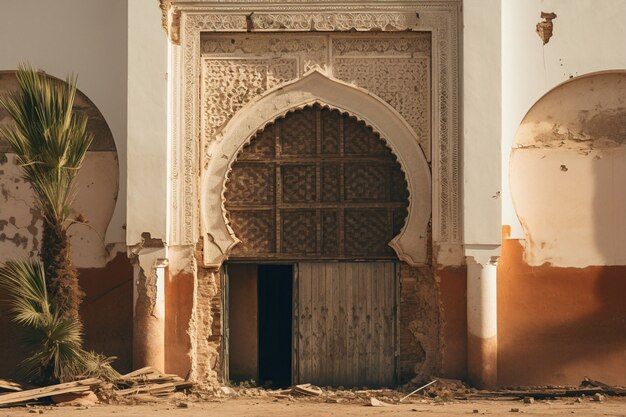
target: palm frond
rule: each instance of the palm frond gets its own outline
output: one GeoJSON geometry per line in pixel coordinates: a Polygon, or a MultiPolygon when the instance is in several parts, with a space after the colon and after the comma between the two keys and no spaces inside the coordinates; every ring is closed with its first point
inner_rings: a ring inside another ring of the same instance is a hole
{"type": "Polygon", "coordinates": [[[111,364],[117,357],[110,357],[91,351],[89,352],[85,352],[83,356],[84,364],[82,378],[87,378],[96,377],[108,381],[114,381],[121,378],[121,374],[114,369],[111,364]]]}
{"type": "Polygon", "coordinates": [[[50,313],[50,305],[49,305],[43,264],[40,261],[33,260],[29,261],[8,261],[0,270],[0,289],[3,289],[10,299],[11,310],[14,315],[14,320],[18,323],[27,326],[38,326],[43,324],[50,313]]]}
{"type": "Polygon", "coordinates": [[[32,381],[41,381],[46,382],[59,381],[64,382],[72,379],[81,374],[84,367],[82,364],[84,352],[81,347],[82,341],[82,327],[79,321],[74,319],[64,319],[56,314],[49,314],[40,326],[26,328],[23,340],[25,348],[34,353],[21,363],[19,369],[22,377],[32,381]],[[45,380],[52,377],[51,381],[45,380]]]}

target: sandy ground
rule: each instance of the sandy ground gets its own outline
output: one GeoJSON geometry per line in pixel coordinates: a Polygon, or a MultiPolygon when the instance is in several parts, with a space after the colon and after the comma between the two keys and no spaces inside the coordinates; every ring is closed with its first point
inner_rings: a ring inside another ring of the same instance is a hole
{"type": "Polygon", "coordinates": [[[264,416],[277,417],[290,416],[314,417],[331,416],[344,417],[391,416],[395,417],[414,416],[450,416],[473,415],[514,416],[518,414],[529,416],[556,416],[575,415],[588,417],[595,416],[605,416],[626,417],[626,397],[611,397],[602,402],[594,402],[586,399],[579,403],[571,399],[537,401],[533,404],[525,404],[521,401],[469,401],[446,403],[415,401],[404,404],[373,407],[357,403],[326,403],[313,401],[266,398],[238,398],[199,402],[189,401],[168,402],[134,405],[95,405],[87,407],[65,406],[44,406],[13,408],[0,408],[0,417],[22,417],[40,415],[59,417],[72,416],[88,417],[113,416],[117,417],[132,416],[213,417],[249,417],[264,416]]]}

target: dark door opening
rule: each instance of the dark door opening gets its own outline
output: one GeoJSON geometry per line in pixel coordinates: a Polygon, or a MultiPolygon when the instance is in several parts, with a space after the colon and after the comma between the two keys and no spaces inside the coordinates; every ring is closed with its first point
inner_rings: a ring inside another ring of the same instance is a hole
{"type": "Polygon", "coordinates": [[[234,263],[228,265],[228,342],[228,374],[231,381],[236,383],[254,380],[259,385],[279,388],[291,386],[292,362],[292,293],[293,265],[266,265],[234,263]]]}
{"type": "Polygon", "coordinates": [[[259,381],[261,385],[277,388],[287,387],[291,385],[292,360],[292,289],[293,265],[258,265],[258,323],[259,345],[259,381]]]}

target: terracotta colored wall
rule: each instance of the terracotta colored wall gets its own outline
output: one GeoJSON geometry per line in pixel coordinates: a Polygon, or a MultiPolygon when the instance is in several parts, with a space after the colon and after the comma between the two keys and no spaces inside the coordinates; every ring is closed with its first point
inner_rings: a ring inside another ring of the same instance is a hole
{"type": "Polygon", "coordinates": [[[465,379],[467,375],[467,292],[467,272],[465,266],[461,267],[448,267],[438,270],[437,275],[440,279],[439,285],[441,305],[443,312],[443,361],[442,376],[457,379],[465,379]]]}
{"type": "Polygon", "coordinates": [[[114,368],[123,373],[131,371],[132,351],[133,295],[133,269],[125,253],[120,253],[103,268],[83,269],[79,270],[81,285],[86,294],[81,310],[85,331],[85,347],[108,356],[116,356],[117,358],[113,364],[114,368]]]}
{"type": "Polygon", "coordinates": [[[4,294],[0,292],[0,356],[3,360],[0,360],[0,378],[10,378],[15,370],[16,365],[24,358],[20,346],[20,334],[19,330],[10,320],[8,313],[9,309],[4,294]]]}
{"type": "Polygon", "coordinates": [[[626,271],[626,266],[600,266],[581,268],[557,268],[547,264],[537,267],[530,267],[523,260],[523,248],[519,241],[510,239],[503,242],[502,254],[498,266],[498,379],[501,386],[521,385],[578,384],[584,376],[603,381],[610,384],[626,384],[626,271]]]}
{"type": "Polygon", "coordinates": [[[190,337],[188,332],[193,306],[193,274],[189,273],[183,273],[173,276],[167,276],[165,286],[165,372],[178,374],[183,377],[187,376],[191,369],[191,360],[189,355],[191,347],[190,337]]]}
{"type": "MultiPolygon", "coordinates": [[[[132,267],[125,254],[119,253],[105,268],[79,269],[81,285],[86,294],[81,310],[81,316],[83,320],[85,332],[84,340],[86,349],[117,357],[113,365],[119,372],[127,372],[131,370],[133,301],[132,288],[132,267]]],[[[16,366],[23,357],[21,353],[20,343],[21,331],[11,323],[7,311],[7,306],[0,293],[0,358],[0,377],[10,377],[15,370],[16,366]]]]}

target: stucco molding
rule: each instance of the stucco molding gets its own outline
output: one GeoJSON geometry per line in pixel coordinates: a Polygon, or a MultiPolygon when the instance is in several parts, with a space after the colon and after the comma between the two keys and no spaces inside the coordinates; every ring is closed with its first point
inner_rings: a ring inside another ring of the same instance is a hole
{"type": "Polygon", "coordinates": [[[249,142],[259,130],[288,112],[316,104],[343,112],[365,122],[384,139],[396,156],[405,174],[409,191],[408,214],[404,228],[390,243],[400,259],[412,265],[427,264],[427,236],[431,205],[430,196],[430,170],[424,154],[417,144],[416,134],[407,122],[386,102],[365,90],[333,78],[315,69],[298,80],[277,87],[257,97],[235,114],[211,144],[209,150],[209,163],[202,175],[201,205],[204,259],[205,266],[218,267],[239,241],[228,224],[224,202],[224,195],[227,179],[233,163],[244,145],[249,142]],[[214,213],[222,213],[221,218],[214,213]]]}
{"type": "MultiPolygon", "coordinates": [[[[171,225],[171,245],[194,245],[199,237],[199,145],[201,141],[199,85],[201,66],[200,33],[205,32],[290,32],[329,31],[423,31],[432,33],[432,100],[431,104],[432,146],[432,209],[433,217],[432,234],[434,243],[457,246],[461,244],[460,193],[460,157],[458,123],[458,29],[459,1],[424,2],[416,5],[413,1],[392,2],[377,2],[333,4],[326,2],[243,3],[235,2],[178,2],[174,5],[180,12],[180,73],[178,95],[171,102],[181,104],[177,115],[175,106],[173,125],[181,126],[172,138],[172,157],[179,159],[171,164],[179,170],[178,177],[172,183],[172,200],[178,201],[172,212],[171,225]]],[[[462,263],[462,258],[450,262],[462,263]]]]}

